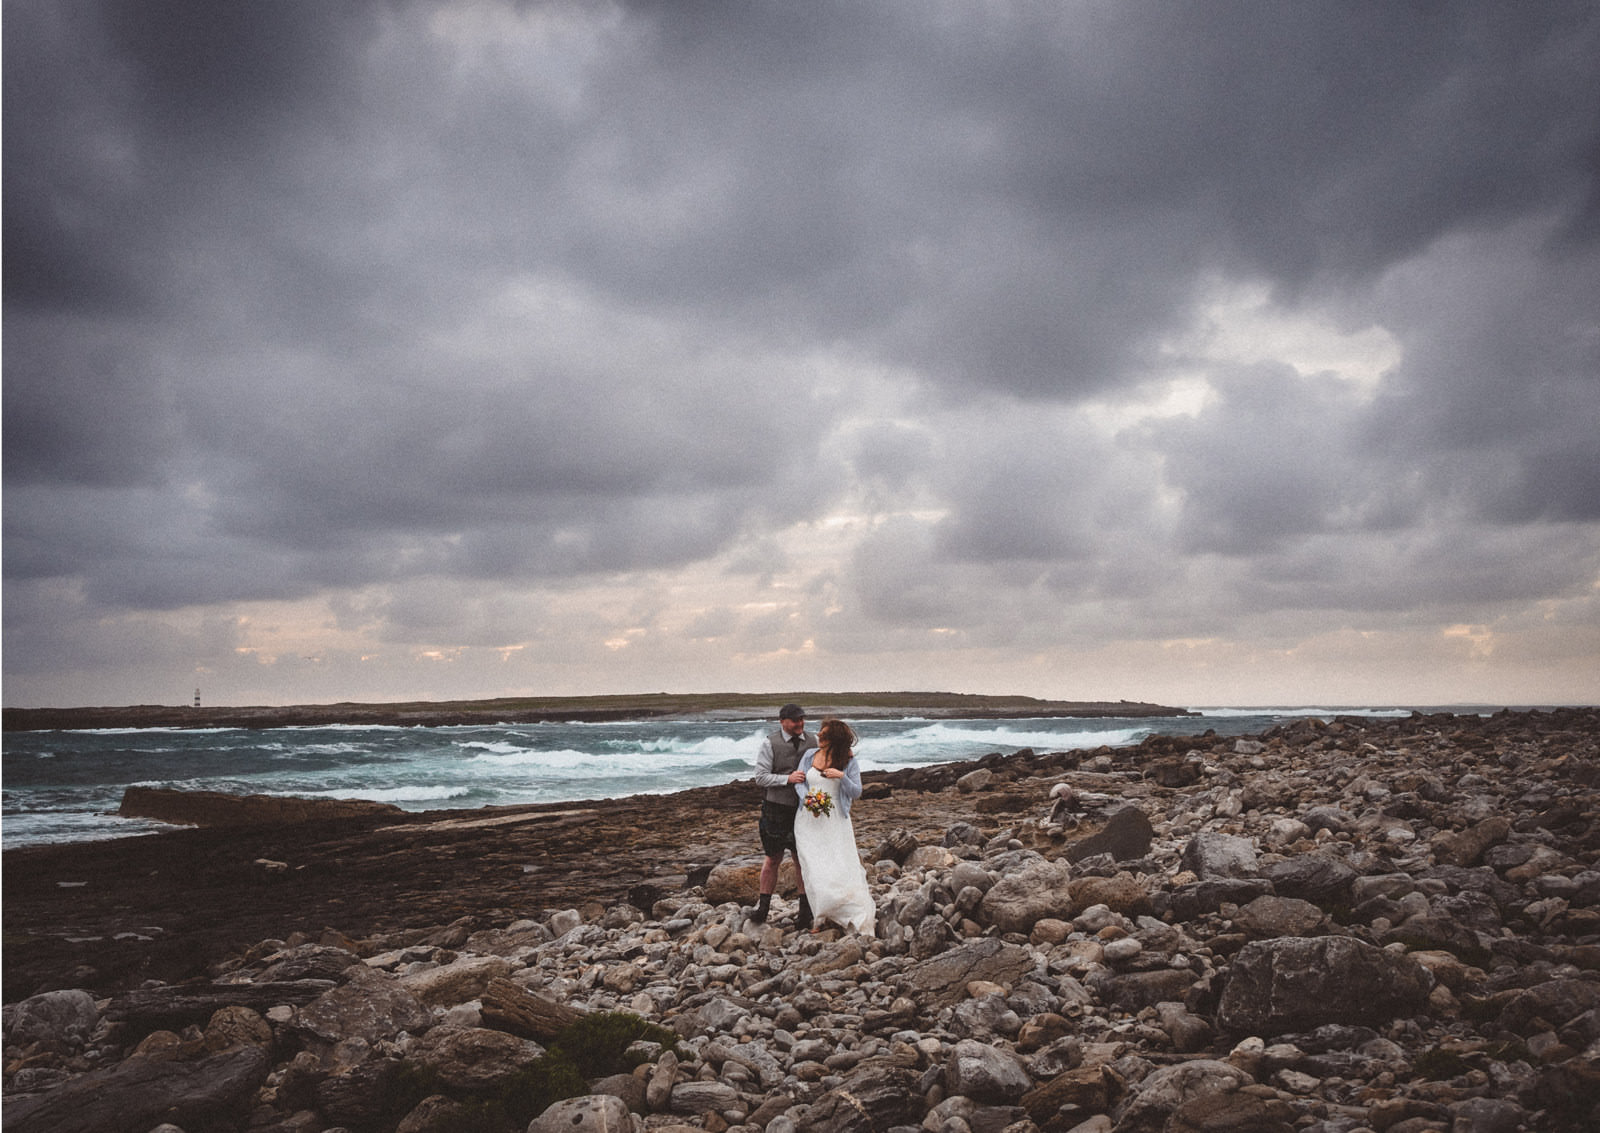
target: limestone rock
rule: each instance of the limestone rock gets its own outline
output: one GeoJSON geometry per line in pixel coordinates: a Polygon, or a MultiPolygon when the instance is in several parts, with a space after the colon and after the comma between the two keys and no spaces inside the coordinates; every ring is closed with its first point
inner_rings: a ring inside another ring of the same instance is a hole
{"type": "Polygon", "coordinates": [[[1177,1106],[1166,1122],[1164,1133],[1294,1133],[1294,1111],[1289,1104],[1278,1098],[1264,1098],[1238,1091],[1201,1094],[1177,1106]]]}
{"type": "Polygon", "coordinates": [[[242,1006],[230,1006],[218,1010],[207,1024],[203,1038],[205,1048],[210,1051],[225,1051],[241,1045],[253,1045],[269,1048],[273,1041],[273,1033],[271,1027],[263,1017],[253,1009],[242,1006]]]}
{"type": "Polygon", "coordinates": [[[422,1032],[432,1024],[432,1014],[424,1004],[394,981],[364,968],[357,968],[347,984],[331,989],[296,1012],[293,1021],[294,1029],[331,1043],[354,1037],[372,1043],[392,1038],[402,1031],[422,1032]]]}
{"type": "Polygon", "coordinates": [[[25,999],[16,1006],[7,1034],[9,1043],[24,1044],[44,1040],[53,1040],[69,1043],[80,1043],[87,1038],[99,1021],[100,1014],[94,996],[81,988],[48,992],[25,999]]]}
{"type": "Polygon", "coordinates": [[[613,1095],[593,1094],[554,1102],[529,1124],[526,1133],[631,1133],[633,1127],[631,1113],[623,1100],[613,1095]]]}
{"type": "Polygon", "coordinates": [[[1067,887],[1071,872],[1065,864],[1040,859],[1019,872],[1002,878],[984,896],[979,910],[982,920],[1006,932],[1028,932],[1038,920],[1045,918],[1066,919],[1071,917],[1072,899],[1067,887]]]}
{"type": "Polygon", "coordinates": [[[1445,864],[1467,867],[1474,865],[1490,847],[1504,841],[1511,832],[1511,821],[1503,815],[1490,817],[1459,833],[1442,835],[1434,843],[1435,854],[1439,861],[1445,864]]]}
{"type": "Polygon", "coordinates": [[[1323,906],[1350,902],[1351,885],[1359,875],[1343,860],[1319,853],[1307,853],[1262,867],[1261,873],[1271,884],[1275,895],[1303,900],[1323,906]]]}
{"type": "Polygon", "coordinates": [[[1108,1109],[1120,1090],[1120,1079],[1104,1064],[1072,1068],[1047,1082],[1033,1087],[1019,1101],[1034,1121],[1043,1125],[1064,1106],[1072,1105],[1088,1112],[1103,1112],[1108,1109]]]}
{"type": "Polygon", "coordinates": [[[994,780],[993,772],[985,768],[979,768],[960,777],[956,783],[957,789],[963,793],[972,793],[987,789],[994,780]]]}
{"type": "Polygon", "coordinates": [[[271,957],[267,967],[258,974],[254,982],[269,982],[313,979],[339,981],[348,967],[361,962],[360,957],[346,948],[325,946],[320,944],[307,944],[280,952],[271,957]]]}
{"type": "Polygon", "coordinates": [[[676,1077],[679,1063],[676,1054],[669,1050],[662,1054],[650,1071],[646,1087],[646,1104],[650,1110],[658,1112],[667,1110],[670,1106],[672,1090],[677,1081],[676,1077]]]}
{"type": "Polygon", "coordinates": [[[721,1082],[689,1081],[676,1084],[671,1092],[669,1105],[671,1112],[683,1114],[708,1114],[728,1109],[738,1104],[740,1099],[738,1091],[731,1086],[721,1082]]]}
{"type": "Polygon", "coordinates": [[[461,1128],[468,1119],[468,1111],[465,1105],[444,1095],[430,1095],[417,1104],[396,1126],[395,1133],[436,1133],[461,1128]]]}
{"type": "Polygon", "coordinates": [[[1073,879],[1068,884],[1072,913],[1076,915],[1096,905],[1104,905],[1113,911],[1125,916],[1136,916],[1149,913],[1152,908],[1149,891],[1129,873],[1120,873],[1112,877],[1089,877],[1073,879]]]}
{"type": "Polygon", "coordinates": [[[975,980],[986,980],[1003,985],[1012,982],[1034,967],[1032,952],[1019,946],[1005,943],[995,938],[981,938],[960,944],[922,962],[899,976],[898,983],[901,991],[921,1004],[925,1010],[950,1006],[965,997],[967,985],[975,980]]]}
{"type": "Polygon", "coordinates": [[[1119,807],[1107,816],[1105,826],[1098,832],[1068,846],[1063,855],[1068,861],[1074,862],[1102,854],[1108,854],[1116,861],[1130,861],[1144,857],[1149,851],[1154,835],[1154,830],[1147,816],[1135,805],[1119,807]]]}
{"type": "Polygon", "coordinates": [[[1163,1130],[1170,1115],[1181,1107],[1201,1097],[1232,1092],[1252,1083],[1250,1076],[1228,1062],[1200,1059],[1157,1069],[1132,1088],[1128,1096],[1114,1112],[1119,1133],[1163,1130]]]}
{"type": "MultiPolygon", "coordinates": [[[[753,904],[760,891],[760,873],[764,859],[759,855],[722,861],[713,867],[705,883],[706,900],[713,905],[731,901],[753,904]]],[[[791,896],[797,891],[796,872],[792,855],[786,855],[780,868],[776,892],[783,896],[791,896]]]]}
{"type": "Polygon", "coordinates": [[[115,1129],[146,1129],[164,1120],[186,1127],[203,1127],[231,1113],[263,1083],[271,1066],[267,1051],[260,1046],[244,1046],[192,1062],[130,1058],[107,1070],[93,1071],[36,1097],[9,1097],[5,1104],[5,1127],[9,1133],[101,1133],[115,1129]]]}
{"type": "Polygon", "coordinates": [[[918,846],[918,840],[907,830],[901,828],[892,831],[883,838],[870,856],[872,861],[892,861],[898,864],[902,864],[918,846]]]}
{"type": "Polygon", "coordinates": [[[971,1039],[963,1039],[957,1043],[945,1065],[945,1084],[948,1095],[967,1097],[982,1103],[1007,1105],[1017,1103],[1032,1085],[1029,1075],[1016,1058],[989,1044],[971,1039]]]}
{"type": "Polygon", "coordinates": [[[545,1042],[552,1040],[563,1029],[581,1017],[582,1013],[570,1007],[532,993],[510,979],[496,979],[491,981],[480,997],[480,1013],[483,1025],[506,1031],[512,1034],[545,1042]]]}
{"type": "Polygon", "coordinates": [[[472,1027],[435,1027],[412,1044],[407,1055],[407,1061],[432,1071],[448,1087],[468,1091],[483,1091],[527,1068],[545,1053],[537,1043],[493,1029],[472,1027]]]}
{"type": "Polygon", "coordinates": [[[511,962],[499,956],[482,956],[459,960],[455,963],[405,976],[400,979],[400,987],[428,1006],[449,1006],[482,996],[492,981],[508,976],[512,970],[511,962]]]}
{"type": "Polygon", "coordinates": [[[1313,903],[1297,899],[1272,896],[1260,896],[1246,904],[1233,919],[1235,926],[1254,937],[1265,938],[1312,935],[1324,927],[1327,921],[1327,915],[1313,903]]]}
{"type": "Polygon", "coordinates": [[[1181,856],[1181,865],[1202,880],[1253,878],[1258,873],[1258,861],[1254,845],[1249,838],[1203,830],[1190,839],[1181,856]]]}
{"type": "Polygon", "coordinates": [[[803,1129],[817,1133],[877,1133],[894,1127],[916,1124],[921,1118],[923,1102],[918,1075],[907,1069],[891,1067],[865,1069],[851,1075],[843,1085],[825,1094],[811,1105],[803,1129]]]}
{"type": "Polygon", "coordinates": [[[1248,943],[1233,960],[1218,1009],[1218,1023],[1228,1031],[1272,1035],[1313,1028],[1326,1023],[1377,1024],[1420,1010],[1432,988],[1432,977],[1414,960],[1349,937],[1332,936],[1309,938],[1280,938],[1248,943]]]}

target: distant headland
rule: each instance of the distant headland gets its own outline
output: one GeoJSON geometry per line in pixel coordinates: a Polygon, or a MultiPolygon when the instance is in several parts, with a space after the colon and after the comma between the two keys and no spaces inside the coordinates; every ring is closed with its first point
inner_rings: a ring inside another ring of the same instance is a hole
{"type": "Polygon", "coordinates": [[[800,702],[814,719],[829,715],[877,718],[916,715],[938,718],[1154,717],[1195,715],[1187,709],[1133,701],[1059,701],[1020,696],[998,696],[936,692],[875,692],[853,693],[790,692],[765,694],[729,693],[496,698],[479,700],[234,707],[139,705],[118,707],[4,708],[4,731],[76,730],[133,727],[208,728],[228,727],[255,728],[342,725],[440,726],[501,723],[596,722],[660,718],[761,719],[775,717],[783,703],[800,702]]]}

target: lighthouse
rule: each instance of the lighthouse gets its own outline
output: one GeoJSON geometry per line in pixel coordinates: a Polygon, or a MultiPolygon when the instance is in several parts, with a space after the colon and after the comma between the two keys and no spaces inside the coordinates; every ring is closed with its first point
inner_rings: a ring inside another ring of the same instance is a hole
{"type": "Polygon", "coordinates": [[[197,687],[194,694],[193,707],[197,709],[201,707],[201,690],[197,687]]]}

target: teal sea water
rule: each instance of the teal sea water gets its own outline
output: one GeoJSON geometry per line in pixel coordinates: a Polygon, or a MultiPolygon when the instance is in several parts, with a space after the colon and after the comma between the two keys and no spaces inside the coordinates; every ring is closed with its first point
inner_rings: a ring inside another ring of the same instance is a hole
{"type": "MultiPolygon", "coordinates": [[[[128,785],[319,798],[348,798],[387,802],[412,811],[571,801],[668,792],[749,778],[767,723],[683,720],[667,721],[439,727],[350,726],[265,729],[145,729],[6,733],[3,742],[3,812],[0,839],[6,849],[33,844],[111,838],[169,829],[161,824],[114,815],[128,785]]],[[[974,759],[991,752],[1056,751],[1137,744],[1149,733],[1252,735],[1294,716],[1347,714],[1404,716],[1406,709],[1224,708],[1189,717],[985,720],[873,719],[856,724],[862,768],[886,770],[974,759]]]]}

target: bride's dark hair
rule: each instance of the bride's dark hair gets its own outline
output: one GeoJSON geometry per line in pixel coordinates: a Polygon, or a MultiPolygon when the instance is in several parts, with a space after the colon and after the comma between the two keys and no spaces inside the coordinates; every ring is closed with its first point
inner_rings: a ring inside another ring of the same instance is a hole
{"type": "Polygon", "coordinates": [[[849,765],[853,757],[853,746],[857,741],[857,736],[846,722],[837,718],[826,718],[817,732],[818,746],[826,751],[829,765],[842,770],[849,765]]]}

